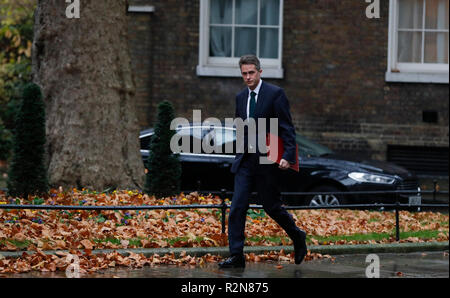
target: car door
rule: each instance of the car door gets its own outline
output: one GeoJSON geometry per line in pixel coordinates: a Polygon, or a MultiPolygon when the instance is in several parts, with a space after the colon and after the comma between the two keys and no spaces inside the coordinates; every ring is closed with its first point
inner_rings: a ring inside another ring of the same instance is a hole
{"type": "Polygon", "coordinates": [[[179,145],[183,148],[188,149],[180,152],[180,159],[182,167],[181,184],[181,191],[190,191],[204,189],[209,186],[205,183],[210,175],[210,167],[208,158],[204,154],[202,147],[202,141],[204,137],[208,132],[210,128],[199,126],[192,126],[188,127],[182,127],[177,133],[179,140],[179,145]],[[183,142],[187,141],[189,142],[189,146],[183,146],[183,142]]]}
{"type": "MultiPolygon", "coordinates": [[[[303,192],[307,190],[309,186],[313,185],[318,181],[315,181],[315,172],[321,171],[321,167],[316,161],[317,157],[316,156],[322,152],[327,152],[325,147],[315,148],[320,145],[315,144],[301,136],[297,135],[296,142],[298,146],[299,162],[299,172],[294,171],[292,170],[280,171],[280,183],[279,183],[281,192],[303,192]]],[[[302,202],[307,198],[304,196],[298,196],[291,195],[281,197],[286,204],[292,204],[302,202]]]]}
{"type": "Polygon", "coordinates": [[[218,178],[216,186],[220,189],[233,190],[234,188],[234,176],[231,172],[231,166],[235,158],[236,146],[236,132],[234,128],[228,127],[215,127],[211,132],[211,137],[214,141],[213,142],[214,149],[213,156],[215,163],[215,169],[217,178],[218,178]]]}

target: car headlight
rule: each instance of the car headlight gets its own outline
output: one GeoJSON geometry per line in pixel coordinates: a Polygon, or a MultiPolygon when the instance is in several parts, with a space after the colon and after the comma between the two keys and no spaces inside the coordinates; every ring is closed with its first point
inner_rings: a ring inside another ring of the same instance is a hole
{"type": "Polygon", "coordinates": [[[367,173],[353,172],[347,175],[350,177],[350,178],[359,182],[373,183],[384,184],[392,184],[395,182],[395,178],[378,175],[371,174],[367,173]]]}

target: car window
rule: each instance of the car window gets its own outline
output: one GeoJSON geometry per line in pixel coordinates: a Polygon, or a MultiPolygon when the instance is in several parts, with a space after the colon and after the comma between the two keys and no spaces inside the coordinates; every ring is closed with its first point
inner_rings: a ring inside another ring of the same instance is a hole
{"type": "Polygon", "coordinates": [[[298,145],[299,153],[300,156],[311,157],[315,157],[322,156],[330,154],[334,154],[332,150],[326,147],[316,143],[302,136],[298,135],[296,135],[296,141],[298,145]]]}
{"type": "Polygon", "coordinates": [[[214,153],[218,154],[233,155],[235,154],[236,144],[236,132],[234,129],[224,128],[216,128],[209,134],[213,134],[214,140],[214,144],[215,148],[214,153]]]}
{"type": "MultiPolygon", "coordinates": [[[[193,146],[194,139],[198,141],[206,139],[206,142],[209,142],[211,152],[205,152],[203,146],[201,146],[201,153],[223,154],[230,155],[234,155],[236,151],[236,129],[217,127],[212,129],[209,127],[200,127],[182,127],[177,130],[177,135],[182,136],[190,136],[190,149],[185,153],[194,153],[193,146]],[[227,152],[226,148],[232,148],[232,152],[227,152]]],[[[311,156],[316,157],[335,153],[332,150],[324,146],[314,142],[298,134],[296,136],[296,141],[298,145],[300,156],[311,157],[311,156]]],[[[148,150],[152,135],[140,138],[140,145],[142,150],[148,150]]],[[[179,138],[179,146],[182,146],[183,138],[179,138]]]]}
{"type": "Polygon", "coordinates": [[[179,140],[178,142],[179,146],[183,146],[183,141],[186,140],[185,136],[189,136],[189,150],[187,151],[183,151],[183,150],[180,152],[189,153],[205,153],[203,149],[202,142],[205,136],[210,130],[210,128],[207,128],[195,126],[196,127],[184,127],[180,128],[177,132],[177,135],[180,136],[179,140]],[[199,144],[199,148],[194,148],[194,144],[199,144]]]}
{"type": "Polygon", "coordinates": [[[140,148],[143,150],[149,150],[149,148],[151,137],[153,135],[151,135],[144,137],[140,138],[140,148]]]}
{"type": "MultiPolygon", "coordinates": [[[[182,148],[183,142],[188,135],[190,145],[188,150],[184,151],[183,150],[180,152],[190,153],[194,153],[194,140],[201,142],[201,141],[210,129],[195,127],[182,127],[178,128],[176,133],[178,137],[179,135],[178,141],[178,145],[182,148]]],[[[149,150],[149,146],[152,138],[154,134],[152,132],[151,135],[146,136],[140,138],[140,148],[143,150],[149,150]]]]}

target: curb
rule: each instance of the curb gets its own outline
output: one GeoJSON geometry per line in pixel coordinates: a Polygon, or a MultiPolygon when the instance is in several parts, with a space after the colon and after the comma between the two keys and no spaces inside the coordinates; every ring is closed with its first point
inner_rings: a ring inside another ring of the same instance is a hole
{"type": "MultiPolygon", "coordinates": [[[[332,255],[349,254],[389,253],[406,253],[422,251],[444,251],[449,249],[449,241],[445,242],[402,243],[382,244],[356,245],[335,245],[307,246],[311,253],[316,253],[332,255]]],[[[142,254],[147,257],[157,254],[161,256],[173,253],[177,258],[183,250],[188,255],[199,257],[208,254],[221,256],[225,257],[229,256],[229,251],[228,247],[180,247],[176,248],[170,248],[116,249],[104,249],[92,250],[92,254],[107,254],[115,252],[126,256],[131,252],[138,254],[142,254]]],[[[279,251],[283,248],[286,253],[291,253],[293,250],[293,246],[246,246],[243,253],[263,254],[272,251],[279,251]]],[[[15,252],[0,251],[0,259],[3,257],[16,258],[21,257],[23,253],[33,254],[35,251],[13,251],[15,252]]],[[[56,254],[56,252],[63,253],[68,253],[68,250],[50,250],[42,252],[48,255],[56,254]]]]}

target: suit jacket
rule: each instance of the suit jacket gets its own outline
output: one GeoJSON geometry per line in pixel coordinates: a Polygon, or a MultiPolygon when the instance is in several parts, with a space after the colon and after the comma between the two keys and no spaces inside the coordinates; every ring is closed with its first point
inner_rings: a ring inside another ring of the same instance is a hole
{"type": "MultiPolygon", "coordinates": [[[[255,111],[255,118],[256,124],[258,123],[257,118],[266,118],[266,135],[269,131],[270,127],[270,118],[278,118],[278,133],[284,144],[284,153],[282,158],[292,164],[296,164],[296,152],[295,129],[292,122],[288,100],[282,88],[276,86],[263,81],[258,96],[255,111]]],[[[248,88],[246,88],[236,95],[236,108],[235,117],[245,119],[247,118],[247,104],[249,93],[248,88]]],[[[244,153],[237,153],[231,168],[231,173],[237,173],[240,164],[244,155],[248,150],[248,135],[246,131],[244,135],[244,153]]],[[[256,136],[256,140],[258,140],[258,136],[256,136]]]]}

